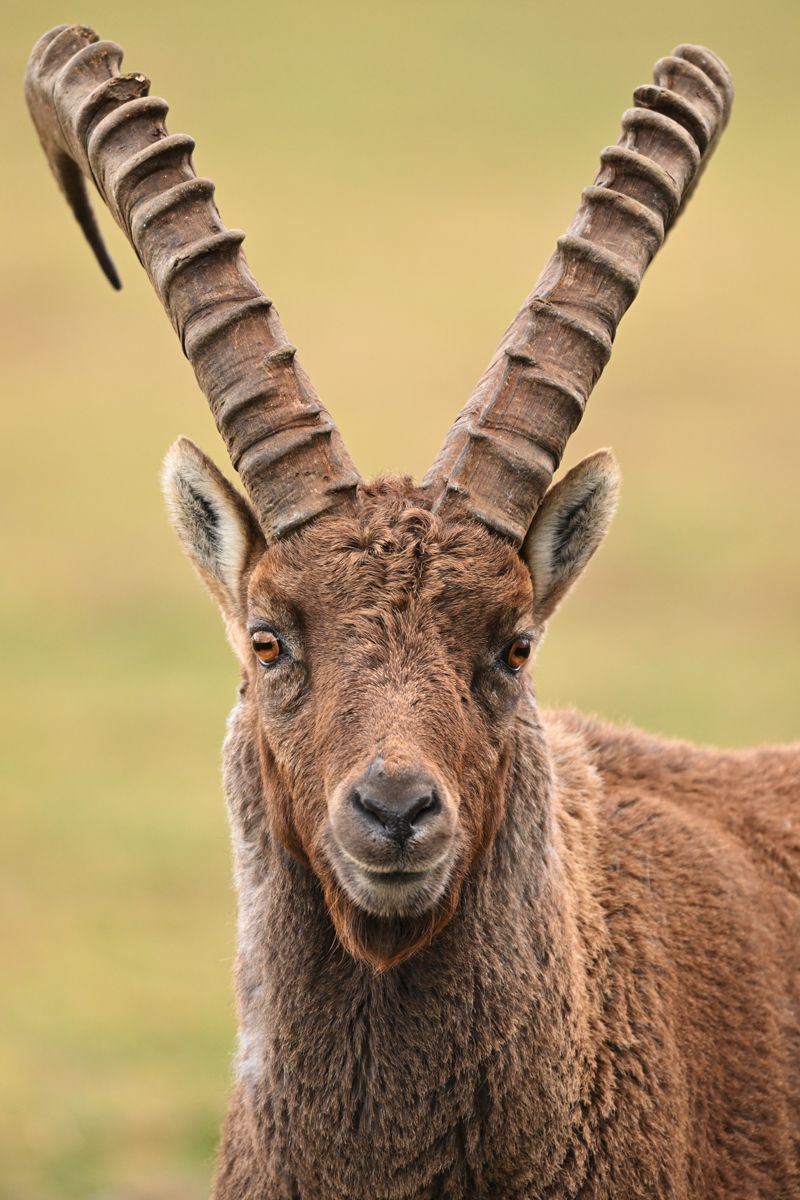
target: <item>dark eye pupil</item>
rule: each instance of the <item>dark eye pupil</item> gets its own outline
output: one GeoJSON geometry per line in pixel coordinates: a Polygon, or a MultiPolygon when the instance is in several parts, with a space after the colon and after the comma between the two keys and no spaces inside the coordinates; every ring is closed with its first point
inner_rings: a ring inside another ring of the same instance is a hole
{"type": "Polygon", "coordinates": [[[281,648],[280,643],[275,635],[264,632],[253,634],[252,641],[255,656],[263,663],[267,663],[275,661],[279,656],[281,652],[281,648]]]}
{"type": "Polygon", "coordinates": [[[519,638],[513,642],[509,648],[506,661],[511,668],[515,670],[519,670],[528,658],[530,654],[530,643],[527,639],[519,638]]]}

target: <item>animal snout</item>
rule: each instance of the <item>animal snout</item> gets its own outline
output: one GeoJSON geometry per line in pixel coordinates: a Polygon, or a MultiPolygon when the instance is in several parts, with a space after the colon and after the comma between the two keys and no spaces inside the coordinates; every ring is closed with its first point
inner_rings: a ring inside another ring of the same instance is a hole
{"type": "Polygon", "coordinates": [[[352,788],[349,799],[355,818],[374,835],[385,836],[403,845],[416,832],[435,821],[442,809],[442,800],[434,780],[422,770],[414,769],[393,773],[385,769],[379,759],[370,766],[365,774],[352,788]]]}
{"type": "Polygon", "coordinates": [[[386,916],[425,911],[434,905],[445,888],[460,844],[457,797],[452,796],[433,770],[409,760],[388,762],[380,755],[343,782],[331,797],[327,847],[328,856],[341,883],[352,900],[373,914],[386,916]]]}

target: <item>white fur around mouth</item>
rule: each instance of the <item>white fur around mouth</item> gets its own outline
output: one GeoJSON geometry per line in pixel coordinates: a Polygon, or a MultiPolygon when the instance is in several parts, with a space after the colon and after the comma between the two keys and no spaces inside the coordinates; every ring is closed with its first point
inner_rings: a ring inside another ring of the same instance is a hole
{"type": "Polygon", "coordinates": [[[452,848],[450,847],[430,862],[413,866],[407,862],[402,865],[372,864],[362,861],[336,842],[329,851],[334,869],[340,883],[351,900],[360,908],[375,917],[390,918],[420,915],[430,910],[438,901],[448,885],[452,869],[452,848]]]}
{"type": "Polygon", "coordinates": [[[343,846],[339,845],[338,848],[342,855],[362,873],[368,877],[373,878],[384,876],[391,876],[391,882],[397,882],[404,876],[408,878],[409,882],[420,879],[434,871],[444,863],[448,855],[444,854],[421,867],[400,867],[392,865],[368,864],[358,859],[347,851],[343,846]]]}

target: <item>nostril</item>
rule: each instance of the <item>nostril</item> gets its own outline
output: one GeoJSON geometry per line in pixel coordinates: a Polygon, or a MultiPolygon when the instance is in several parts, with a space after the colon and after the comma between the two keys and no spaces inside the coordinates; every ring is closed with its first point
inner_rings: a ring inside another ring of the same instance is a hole
{"type": "Polygon", "coordinates": [[[351,806],[362,820],[398,836],[408,836],[413,828],[418,828],[442,809],[442,803],[438,793],[434,789],[421,795],[402,798],[395,797],[390,801],[367,794],[355,788],[350,795],[351,806]]]}
{"type": "Polygon", "coordinates": [[[377,800],[363,794],[356,788],[351,795],[351,802],[354,809],[362,816],[383,826],[393,815],[377,800]]]}
{"type": "Polygon", "coordinates": [[[424,818],[436,815],[441,808],[441,801],[437,792],[433,791],[412,801],[407,810],[403,815],[413,826],[424,818]]]}

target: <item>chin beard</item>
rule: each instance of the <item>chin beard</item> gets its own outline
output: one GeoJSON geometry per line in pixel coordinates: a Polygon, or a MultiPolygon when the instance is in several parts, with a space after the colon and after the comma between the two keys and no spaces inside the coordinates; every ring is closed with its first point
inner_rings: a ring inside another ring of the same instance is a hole
{"type": "Polygon", "coordinates": [[[451,883],[445,895],[428,911],[414,914],[378,916],[358,907],[344,892],[337,882],[329,889],[325,889],[328,909],[338,937],[344,948],[355,958],[366,963],[378,974],[397,966],[428,946],[454,915],[458,902],[459,889],[451,883]]]}

